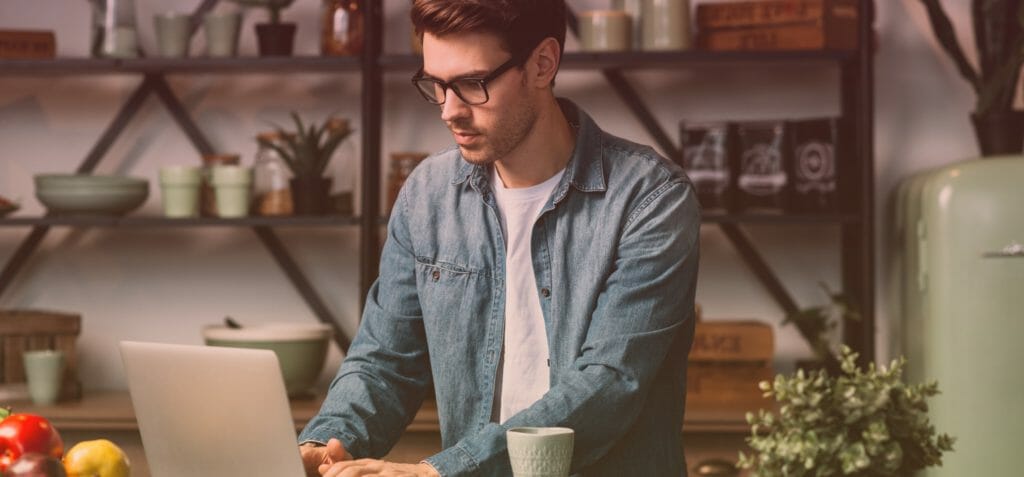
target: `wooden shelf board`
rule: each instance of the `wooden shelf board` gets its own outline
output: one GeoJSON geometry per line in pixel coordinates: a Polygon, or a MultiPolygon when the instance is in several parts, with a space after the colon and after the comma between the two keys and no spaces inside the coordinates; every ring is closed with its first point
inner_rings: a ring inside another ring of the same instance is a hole
{"type": "Polygon", "coordinates": [[[119,74],[234,73],[356,72],[361,70],[360,58],[354,57],[299,56],[293,57],[250,57],[210,58],[198,57],[178,59],[157,58],[115,59],[64,57],[52,59],[32,60],[0,60],[0,76],[21,75],[119,74]]]}
{"type": "MultiPolygon", "coordinates": [[[[741,51],[719,52],[696,50],[673,52],[621,52],[603,53],[569,52],[565,53],[560,69],[565,70],[620,69],[682,69],[711,64],[760,64],[787,63],[836,65],[854,58],[854,52],[834,50],[781,51],[741,51]]],[[[422,57],[411,54],[393,54],[381,56],[379,64],[383,70],[391,72],[413,72],[419,68],[422,63],[422,57]]]]}
{"type": "MultiPolygon", "coordinates": [[[[756,224],[793,225],[821,224],[826,225],[855,224],[860,222],[860,218],[852,214],[778,214],[762,213],[736,214],[712,212],[705,212],[702,217],[702,223],[756,224]]],[[[379,225],[387,225],[388,217],[383,217],[377,221],[379,225]]]]}
{"type": "MultiPolygon", "coordinates": [[[[47,406],[37,406],[28,401],[14,401],[6,403],[17,412],[37,414],[47,418],[58,430],[137,430],[138,426],[128,391],[86,391],[80,401],[64,402],[47,406]]],[[[733,409],[714,410],[710,409],[687,409],[683,432],[749,433],[749,428],[744,419],[744,412],[733,409]]],[[[406,432],[439,432],[439,422],[436,403],[429,399],[420,410],[406,432]]],[[[318,411],[325,396],[308,399],[295,399],[291,401],[291,408],[296,428],[302,428],[318,411]]]]}
{"type": "Polygon", "coordinates": [[[292,226],[303,227],[353,226],[359,224],[360,217],[334,215],[310,216],[266,217],[257,216],[238,218],[168,218],[156,216],[93,216],[56,215],[39,217],[23,217],[13,216],[0,219],[0,226],[55,226],[136,227],[140,228],[155,227],[251,227],[255,226],[284,227],[292,226]]]}
{"type": "MultiPolygon", "coordinates": [[[[138,426],[128,391],[86,391],[80,401],[62,402],[54,405],[42,406],[35,405],[28,401],[14,401],[7,403],[17,412],[37,414],[47,418],[59,430],[137,430],[138,426]]],[[[302,428],[318,411],[325,396],[319,396],[309,399],[294,399],[290,401],[292,413],[296,428],[302,428]]],[[[438,430],[436,406],[430,401],[420,411],[408,429],[413,431],[438,430]]]]}
{"type": "Polygon", "coordinates": [[[858,216],[851,214],[786,214],[756,213],[742,213],[736,214],[716,212],[705,212],[702,217],[702,221],[706,223],[712,223],[787,224],[797,225],[802,224],[837,224],[856,223],[860,221],[858,216]]]}

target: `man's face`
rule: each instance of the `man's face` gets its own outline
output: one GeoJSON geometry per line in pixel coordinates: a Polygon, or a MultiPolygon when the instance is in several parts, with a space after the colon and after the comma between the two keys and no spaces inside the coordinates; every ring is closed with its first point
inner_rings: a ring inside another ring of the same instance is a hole
{"type": "MultiPolygon", "coordinates": [[[[524,72],[519,66],[506,71],[486,84],[489,99],[486,103],[473,106],[467,104],[450,89],[446,93],[445,102],[440,106],[442,119],[451,131],[466,161],[478,165],[485,165],[503,159],[517,148],[529,133],[537,116],[535,100],[525,82],[524,72]]],[[[423,40],[424,62],[423,72],[425,76],[449,82],[461,78],[486,76],[511,58],[511,54],[503,49],[498,38],[494,35],[478,33],[453,34],[439,37],[426,33],[423,40]]]]}

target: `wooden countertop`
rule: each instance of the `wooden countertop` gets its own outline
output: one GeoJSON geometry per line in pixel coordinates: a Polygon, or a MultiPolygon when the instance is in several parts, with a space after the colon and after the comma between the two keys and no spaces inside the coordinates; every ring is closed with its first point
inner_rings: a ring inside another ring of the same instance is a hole
{"type": "MultiPolygon", "coordinates": [[[[60,430],[137,430],[138,426],[128,391],[87,391],[81,400],[61,403],[49,406],[38,406],[26,401],[14,401],[7,403],[17,412],[33,413],[46,417],[60,430]]],[[[687,409],[684,432],[690,433],[709,433],[748,434],[750,427],[745,423],[744,411],[733,409],[691,409],[687,409]]],[[[440,429],[435,401],[428,400],[420,410],[406,431],[415,432],[436,432],[440,429]]],[[[324,397],[319,396],[309,399],[295,399],[291,401],[291,408],[296,427],[301,428],[317,413],[324,397]]]]}

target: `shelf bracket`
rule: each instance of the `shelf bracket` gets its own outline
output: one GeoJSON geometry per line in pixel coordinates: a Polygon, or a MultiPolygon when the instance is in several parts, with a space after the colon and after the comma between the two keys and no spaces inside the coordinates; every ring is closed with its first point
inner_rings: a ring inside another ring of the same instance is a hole
{"type": "Polygon", "coordinates": [[[718,224],[720,228],[739,253],[744,262],[750,267],[752,271],[786,314],[796,313],[799,309],[797,303],[778,277],[757,250],[747,235],[735,224],[718,224]]]}
{"type": "Polygon", "coordinates": [[[201,155],[206,155],[216,153],[208,140],[202,133],[181,102],[173,92],[168,84],[166,79],[161,75],[152,74],[146,75],[147,81],[150,81],[156,94],[193,145],[201,155]]]}
{"type": "MultiPolygon", "coordinates": [[[[735,224],[721,223],[719,226],[758,279],[779,305],[787,314],[795,312],[799,309],[795,300],[743,231],[735,224]]],[[[653,138],[669,159],[682,166],[682,151],[669,136],[651,112],[637,91],[618,69],[608,68],[602,70],[604,77],[637,118],[645,129],[653,138]]],[[[578,19],[570,8],[568,12],[570,30],[578,36],[578,19]]]]}
{"type": "Polygon", "coordinates": [[[0,274],[0,297],[2,297],[5,290],[9,287],[20,270],[37,248],[49,230],[49,226],[39,226],[33,227],[28,237],[22,241],[0,274]]]}
{"type": "MultiPolygon", "coordinates": [[[[81,174],[92,173],[129,122],[139,111],[149,93],[155,93],[194,146],[202,154],[213,154],[214,149],[168,84],[166,78],[159,74],[147,74],[141,83],[125,102],[76,171],[81,174]]],[[[253,230],[320,321],[332,327],[336,343],[344,353],[348,348],[350,341],[301,270],[278,237],[269,227],[257,226],[253,230]]],[[[0,273],[0,297],[13,282],[30,257],[39,247],[49,230],[50,226],[36,226],[19,245],[0,273]]],[[[197,10],[194,16],[212,8],[217,0],[206,0],[197,10]]]]}
{"type": "MultiPolygon", "coordinates": [[[[668,158],[678,164],[682,165],[682,153],[662,127],[633,86],[625,77],[621,70],[606,67],[602,72],[606,80],[637,118],[645,129],[652,137],[668,158]]],[[[569,28],[574,35],[579,37],[578,28],[578,17],[572,9],[567,7],[567,15],[569,28]]]]}
{"type": "Polygon", "coordinates": [[[626,104],[669,159],[682,167],[682,153],[659,123],[631,83],[626,79],[621,71],[616,69],[604,69],[602,71],[605,78],[622,100],[626,104]]]}
{"type": "MultiPolygon", "coordinates": [[[[96,143],[76,170],[77,173],[86,174],[94,171],[99,162],[131,119],[140,109],[145,99],[152,90],[154,83],[147,77],[129,97],[99,138],[96,143]]],[[[0,273],[0,298],[4,294],[28,260],[31,255],[36,251],[49,231],[50,226],[38,226],[32,228],[31,232],[19,245],[0,273]]]]}
{"type": "Polygon", "coordinates": [[[268,227],[257,226],[252,228],[263,244],[268,250],[285,273],[296,289],[320,321],[332,328],[335,341],[342,352],[347,352],[351,341],[337,323],[337,321],[313,287],[311,283],[303,273],[298,265],[288,252],[286,248],[274,231],[268,227]]]}

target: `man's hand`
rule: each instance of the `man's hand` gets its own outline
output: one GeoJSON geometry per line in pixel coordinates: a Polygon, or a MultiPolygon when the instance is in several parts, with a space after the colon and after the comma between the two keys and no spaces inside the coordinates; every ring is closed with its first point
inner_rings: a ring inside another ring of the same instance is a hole
{"type": "Polygon", "coordinates": [[[362,459],[331,464],[320,465],[320,473],[325,477],[435,477],[441,477],[433,467],[425,463],[415,464],[400,464],[370,459],[362,459]]]}
{"type": "Polygon", "coordinates": [[[333,438],[328,441],[327,446],[320,446],[304,444],[299,446],[300,452],[304,467],[307,476],[314,477],[321,475],[319,468],[322,466],[327,466],[339,462],[352,459],[338,439],[333,438]]]}

